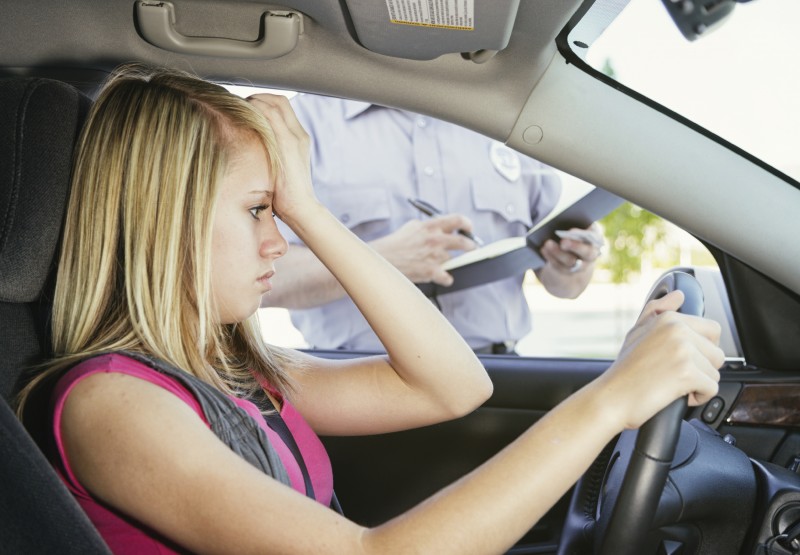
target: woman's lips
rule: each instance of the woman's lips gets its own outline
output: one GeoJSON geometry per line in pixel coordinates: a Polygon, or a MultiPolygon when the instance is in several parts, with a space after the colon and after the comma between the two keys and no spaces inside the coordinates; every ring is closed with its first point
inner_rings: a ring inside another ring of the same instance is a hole
{"type": "Polygon", "coordinates": [[[270,281],[270,279],[274,276],[275,272],[270,270],[257,279],[258,283],[264,288],[265,292],[271,290],[272,288],[270,281]]]}

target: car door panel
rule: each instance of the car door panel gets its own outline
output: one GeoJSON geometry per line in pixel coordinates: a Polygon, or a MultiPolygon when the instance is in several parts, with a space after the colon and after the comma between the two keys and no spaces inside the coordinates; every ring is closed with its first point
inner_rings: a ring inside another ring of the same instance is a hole
{"type": "MultiPolygon", "coordinates": [[[[415,430],[372,436],[323,438],[333,464],[337,495],[347,516],[364,525],[377,525],[403,512],[464,475],[502,449],[559,402],[607,368],[610,361],[598,361],[526,358],[514,356],[486,356],[481,359],[492,378],[495,388],[493,396],[480,408],[463,418],[415,430]]],[[[555,553],[568,500],[567,494],[518,544],[513,553],[555,553]]],[[[338,353],[329,356],[345,356],[338,353]]]]}
{"type": "MultiPolygon", "coordinates": [[[[608,360],[538,358],[486,355],[481,358],[494,383],[494,393],[486,403],[471,414],[456,420],[409,431],[373,436],[323,438],[334,466],[335,488],[346,515],[357,522],[371,526],[382,523],[403,512],[472,470],[516,438],[562,400],[600,374],[612,363],[608,360]]],[[[731,434],[748,456],[785,466],[797,455],[798,435],[781,427],[730,425],[726,420],[728,412],[724,411],[712,424],[722,435],[731,434]]],[[[571,494],[570,490],[509,553],[520,554],[556,553],[559,539],[571,494]]],[[[726,407],[732,407],[743,382],[738,362],[731,362],[723,369],[720,391],[732,393],[726,407]]],[[[694,407],[686,417],[703,419],[704,407],[694,407]]],[[[747,381],[759,382],[764,379],[760,372],[749,372],[747,381]]],[[[337,352],[321,354],[338,358],[353,355],[337,352]]]]}

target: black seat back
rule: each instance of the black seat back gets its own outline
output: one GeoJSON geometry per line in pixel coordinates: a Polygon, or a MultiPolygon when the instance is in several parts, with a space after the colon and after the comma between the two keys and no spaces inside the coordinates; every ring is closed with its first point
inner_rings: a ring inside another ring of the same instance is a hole
{"type": "Polygon", "coordinates": [[[12,78],[0,80],[0,451],[0,484],[0,550],[4,553],[110,553],[97,532],[10,408],[22,372],[48,356],[47,324],[56,255],[64,217],[74,144],[90,103],[89,99],[65,83],[39,78],[12,78]]]}

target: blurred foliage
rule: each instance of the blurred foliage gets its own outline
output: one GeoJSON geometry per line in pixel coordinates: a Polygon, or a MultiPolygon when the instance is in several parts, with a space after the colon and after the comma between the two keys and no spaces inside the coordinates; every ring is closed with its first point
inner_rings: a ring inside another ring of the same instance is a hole
{"type": "Polygon", "coordinates": [[[627,282],[631,273],[641,272],[642,266],[643,254],[655,250],[658,243],[663,241],[667,234],[665,222],[659,217],[629,202],[625,202],[613,212],[600,220],[604,233],[609,251],[605,256],[602,265],[609,271],[612,283],[622,283],[627,282]]]}

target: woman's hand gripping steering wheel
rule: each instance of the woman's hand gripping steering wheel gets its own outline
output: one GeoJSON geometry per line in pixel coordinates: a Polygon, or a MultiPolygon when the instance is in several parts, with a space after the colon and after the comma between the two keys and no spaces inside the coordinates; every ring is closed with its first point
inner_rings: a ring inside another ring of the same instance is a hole
{"type": "MultiPolygon", "coordinates": [[[[623,464],[618,459],[601,456],[578,483],[568,513],[559,548],[559,555],[569,555],[592,552],[608,555],[641,555],[669,472],[680,432],[681,422],[687,407],[687,398],[683,397],[674,401],[653,416],[639,429],[627,468],[616,468],[614,473],[625,473],[618,487],[607,484],[603,474],[608,475],[614,463],[623,464]]],[[[675,290],[682,291],[685,298],[679,312],[702,317],[704,310],[702,289],[694,277],[686,272],[674,271],[663,276],[650,292],[647,301],[660,298],[675,290]]]]}

